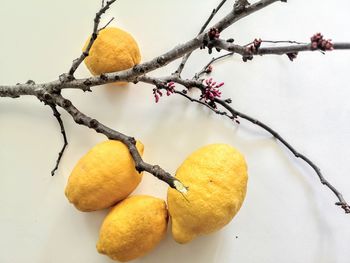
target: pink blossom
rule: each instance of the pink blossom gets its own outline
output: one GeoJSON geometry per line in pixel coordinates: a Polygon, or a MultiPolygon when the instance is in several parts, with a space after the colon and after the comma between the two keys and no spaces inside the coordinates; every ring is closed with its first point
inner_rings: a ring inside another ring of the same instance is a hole
{"type": "Polygon", "coordinates": [[[224,82],[216,83],[218,82],[213,81],[213,79],[211,78],[205,80],[205,84],[206,86],[202,92],[200,99],[203,100],[205,100],[207,103],[212,102],[213,102],[216,97],[221,97],[222,92],[218,89],[224,85],[224,82]]]}
{"type": "Polygon", "coordinates": [[[312,50],[319,49],[323,51],[328,51],[333,50],[333,44],[331,39],[324,39],[323,35],[321,33],[317,33],[311,37],[311,48],[312,50]]]}

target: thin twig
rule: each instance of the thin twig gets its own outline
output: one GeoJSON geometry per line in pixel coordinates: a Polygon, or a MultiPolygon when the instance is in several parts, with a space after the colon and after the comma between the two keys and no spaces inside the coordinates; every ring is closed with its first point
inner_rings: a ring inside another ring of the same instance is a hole
{"type": "Polygon", "coordinates": [[[93,32],[91,36],[88,44],[86,48],[82,53],[79,58],[75,59],[69,71],[68,72],[68,76],[69,80],[75,78],[73,77],[75,72],[79,66],[89,54],[89,52],[93,44],[97,37],[99,32],[98,28],[101,18],[101,17],[110,7],[116,0],[110,0],[109,2],[108,0],[104,6],[104,1],[102,1],[102,5],[101,9],[97,12],[95,16],[94,23],[93,32]]]}
{"type": "Polygon", "coordinates": [[[207,27],[210,22],[221,8],[225,3],[228,0],[222,0],[216,8],[212,10],[212,12],[204,24],[201,28],[198,34],[199,35],[204,32],[204,31],[207,27]]]}
{"type": "Polygon", "coordinates": [[[297,44],[308,44],[305,42],[301,42],[289,40],[261,40],[262,43],[275,43],[273,44],[282,43],[297,44]]]}
{"type": "MultiPolygon", "coordinates": [[[[307,157],[299,152],[284,139],[280,134],[270,127],[260,121],[234,109],[223,99],[215,98],[214,102],[220,105],[230,113],[229,115],[226,111],[221,111],[202,101],[191,97],[186,94],[187,93],[175,91],[174,93],[182,96],[191,101],[202,105],[208,108],[217,114],[225,116],[232,120],[236,120],[237,117],[244,119],[260,127],[269,133],[286,147],[296,158],[300,158],[302,160],[312,168],[319,178],[321,183],[330,189],[336,196],[339,200],[335,204],[343,209],[344,209],[345,213],[350,213],[350,206],[345,200],[340,192],[327,180],[321,172],[320,168],[307,157]]],[[[169,78],[162,78],[167,79],[175,82],[182,85],[188,89],[197,88],[202,91],[205,87],[201,81],[188,80],[184,80],[176,76],[172,76],[169,78]]],[[[142,81],[148,83],[153,84],[157,83],[157,79],[148,76],[139,78],[141,82],[142,81]]]]}
{"type": "Polygon", "coordinates": [[[106,25],[99,29],[99,32],[107,27],[115,18],[113,16],[106,24],[106,25]]]}
{"type": "Polygon", "coordinates": [[[49,104],[49,105],[53,111],[54,115],[58,122],[60,126],[60,128],[63,138],[64,142],[63,146],[58,155],[54,169],[51,171],[51,175],[53,176],[55,175],[55,171],[58,169],[61,159],[66,148],[68,144],[68,142],[64,126],[63,122],[57,109],[55,105],[53,104],[49,104]]]}
{"type": "MultiPolygon", "coordinates": [[[[217,7],[213,9],[210,15],[199,31],[198,35],[202,34],[210,22],[221,8],[227,0],[222,0],[217,7]]],[[[178,76],[180,76],[182,72],[189,57],[191,56],[192,52],[190,52],[183,56],[182,60],[180,64],[175,72],[178,76]]]]}
{"type": "Polygon", "coordinates": [[[198,80],[201,76],[202,75],[206,73],[209,66],[213,64],[215,62],[222,59],[233,55],[234,53],[235,52],[231,52],[227,53],[223,55],[216,57],[212,58],[198,73],[197,72],[193,78],[194,80],[198,80]]]}
{"type": "Polygon", "coordinates": [[[230,115],[226,112],[218,110],[214,108],[207,103],[204,103],[206,102],[194,98],[188,95],[183,92],[178,91],[174,91],[174,93],[182,96],[186,98],[192,102],[195,102],[204,106],[208,108],[212,111],[219,115],[221,115],[226,116],[231,119],[235,119],[236,118],[232,115],[230,115]]]}
{"type": "Polygon", "coordinates": [[[222,106],[234,115],[238,116],[260,127],[269,133],[279,141],[297,158],[299,158],[309,165],[315,172],[319,178],[321,183],[327,187],[335,194],[338,199],[338,202],[336,202],[336,205],[341,207],[346,213],[350,213],[350,206],[345,200],[340,192],[331,184],[325,178],[321,172],[320,168],[307,157],[299,152],[292,146],[278,133],[273,129],[260,121],[234,109],[223,100],[221,99],[215,98],[215,102],[222,106]]]}
{"type": "MultiPolygon", "coordinates": [[[[271,43],[275,44],[282,43],[297,44],[309,44],[305,42],[301,42],[290,40],[261,40],[261,43],[271,43]]],[[[250,43],[244,45],[244,47],[246,47],[254,43],[253,40],[252,42],[248,42],[250,43]]]]}

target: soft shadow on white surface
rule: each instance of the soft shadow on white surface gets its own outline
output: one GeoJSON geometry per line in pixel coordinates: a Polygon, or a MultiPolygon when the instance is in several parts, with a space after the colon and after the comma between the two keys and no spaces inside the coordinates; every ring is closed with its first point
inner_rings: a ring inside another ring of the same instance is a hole
{"type": "Polygon", "coordinates": [[[150,254],[141,259],[134,261],[136,262],[149,263],[154,262],[156,257],[158,262],[166,262],[173,263],[181,261],[186,263],[195,262],[214,262],[216,254],[221,242],[220,241],[222,235],[223,234],[219,232],[209,236],[199,238],[191,242],[191,245],[182,245],[177,243],[172,239],[171,234],[169,229],[166,239],[150,254]],[[186,256],[180,256],[182,255],[188,255],[186,256]]]}

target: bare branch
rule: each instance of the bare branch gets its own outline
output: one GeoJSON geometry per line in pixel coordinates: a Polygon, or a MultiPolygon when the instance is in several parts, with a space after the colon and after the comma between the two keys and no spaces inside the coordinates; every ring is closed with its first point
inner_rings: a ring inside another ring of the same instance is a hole
{"type": "Polygon", "coordinates": [[[307,157],[299,152],[292,146],[278,133],[273,129],[260,121],[234,109],[230,106],[223,100],[216,98],[215,97],[215,101],[222,106],[234,115],[238,116],[260,127],[269,133],[275,138],[279,141],[297,158],[299,158],[309,165],[315,172],[319,178],[321,183],[330,189],[336,196],[339,200],[335,204],[343,209],[344,209],[345,213],[350,213],[350,206],[345,200],[340,192],[331,184],[325,178],[321,172],[320,168],[307,157]]]}
{"type": "Polygon", "coordinates": [[[308,44],[305,42],[301,42],[290,40],[261,40],[262,43],[275,43],[273,44],[282,43],[297,44],[308,44]]]}
{"type": "Polygon", "coordinates": [[[81,112],[74,106],[70,100],[66,99],[58,93],[51,93],[46,91],[42,84],[38,85],[34,85],[20,84],[22,85],[10,86],[0,86],[0,97],[9,97],[16,98],[22,95],[32,95],[50,105],[56,105],[66,110],[73,118],[76,123],[93,129],[97,132],[105,135],[110,139],[121,141],[127,146],[135,162],[136,169],[140,172],[145,171],[150,173],[159,179],[167,183],[170,187],[174,188],[183,193],[187,192],[187,188],[177,179],[157,165],[152,165],[144,162],[136,147],[136,140],[132,137],[130,137],[112,129],[102,124],[98,121],[87,116],[81,112]]]}
{"type": "MultiPolygon", "coordinates": [[[[103,0],[102,5],[100,10],[96,13],[95,17],[94,22],[93,32],[91,36],[88,44],[86,48],[79,58],[75,59],[69,71],[68,72],[68,80],[72,79],[74,78],[74,74],[77,69],[79,66],[89,54],[89,52],[92,46],[98,35],[99,31],[98,27],[101,19],[101,17],[110,7],[116,0],[111,0],[106,2],[106,5],[103,0]]],[[[106,27],[113,19],[105,26],[106,27]]]]}
{"type": "Polygon", "coordinates": [[[64,142],[63,146],[58,155],[58,157],[56,161],[56,164],[54,168],[51,172],[52,177],[53,176],[55,175],[55,171],[57,170],[64,152],[68,144],[68,143],[64,126],[63,122],[57,109],[55,105],[53,104],[49,104],[49,105],[53,111],[54,115],[58,122],[60,126],[60,128],[63,138],[64,142]]]}
{"type": "Polygon", "coordinates": [[[99,32],[107,27],[115,18],[113,16],[106,24],[106,25],[99,29],[99,32]]]}
{"type": "MultiPolygon", "coordinates": [[[[203,33],[183,44],[178,45],[169,51],[147,62],[135,66],[131,69],[117,72],[101,74],[103,75],[82,79],[69,80],[68,82],[56,81],[49,83],[47,83],[51,89],[58,91],[62,89],[69,88],[86,90],[93,86],[101,85],[118,81],[126,81],[130,82],[134,81],[137,77],[166,65],[173,61],[198,48],[201,46],[206,33],[204,31],[203,33]]],[[[237,21],[276,2],[282,1],[280,0],[262,0],[247,7],[245,11],[237,15],[233,11],[231,12],[213,26],[221,31],[222,31],[237,21]]]]}
{"type": "Polygon", "coordinates": [[[52,97],[52,102],[66,110],[72,117],[77,124],[83,125],[92,129],[99,133],[106,135],[109,139],[121,141],[123,143],[127,146],[133,159],[134,159],[136,169],[140,172],[145,171],[150,173],[155,176],[159,179],[165,182],[171,187],[177,190],[182,193],[187,192],[187,188],[177,179],[164,170],[158,165],[152,165],[144,162],[138,151],[136,147],[136,140],[132,137],[127,136],[104,125],[95,119],[89,117],[81,112],[73,105],[71,101],[58,94],[54,94],[52,97]]]}
{"type": "MultiPolygon", "coordinates": [[[[306,51],[317,51],[320,49],[312,49],[311,43],[305,44],[299,44],[279,46],[265,47],[261,47],[253,53],[247,51],[246,47],[238,45],[222,40],[215,40],[213,44],[221,49],[236,53],[237,53],[243,56],[258,55],[281,55],[291,53],[296,53],[306,51]]],[[[333,45],[333,50],[341,50],[350,49],[350,42],[343,43],[339,42],[335,42],[333,45]]]]}
{"type": "MultiPolygon", "coordinates": [[[[214,84],[209,78],[206,83],[199,80],[200,76],[207,72],[209,65],[218,60],[236,53],[244,57],[248,56],[273,54],[277,55],[292,54],[303,51],[342,49],[350,49],[350,43],[332,43],[328,40],[326,49],[314,42],[310,44],[291,41],[273,41],[269,40],[261,41],[254,49],[248,49],[250,44],[243,46],[233,44],[231,40],[225,41],[220,39],[210,40],[214,47],[231,51],[229,53],[213,59],[191,80],[182,79],[180,75],[190,53],[202,46],[208,34],[205,29],[217,12],[226,1],[221,1],[201,29],[198,36],[147,62],[135,66],[131,69],[118,72],[108,73],[93,77],[81,79],[74,79],[74,73],[88,54],[91,47],[99,32],[98,28],[101,16],[115,0],[102,2],[102,7],[96,15],[94,22],[94,29],[88,47],[79,58],[75,60],[68,74],[64,74],[60,79],[49,83],[36,84],[32,81],[12,86],[0,86],[0,97],[6,97],[17,98],[23,95],[35,96],[40,100],[50,105],[54,112],[55,116],[59,122],[64,139],[66,141],[63,123],[55,106],[60,106],[69,113],[77,124],[83,125],[105,135],[110,139],[121,141],[127,146],[135,162],[135,166],[138,171],[147,171],[179,191],[183,193],[187,191],[186,187],[179,181],[157,165],[149,164],[143,161],[135,146],[136,142],[134,138],[123,134],[108,127],[82,113],[68,100],[59,93],[63,89],[80,89],[84,91],[90,91],[90,87],[117,81],[124,81],[133,82],[142,81],[156,86],[156,89],[166,89],[169,93],[174,93],[208,108],[217,114],[225,116],[237,122],[239,117],[257,125],[272,135],[288,149],[296,158],[300,158],[310,166],[318,176],[322,184],[328,187],[338,198],[337,205],[343,208],[346,213],[350,213],[350,208],[339,191],[326,180],[318,167],[309,158],[298,152],[282,137],[274,130],[265,124],[245,114],[235,110],[229,105],[230,99],[224,100],[217,98],[222,94],[218,89],[224,83],[214,84]],[[175,74],[161,78],[149,77],[144,74],[166,65],[179,57],[183,57],[184,64],[179,66],[180,70],[175,74]],[[189,96],[186,91],[175,90],[172,81],[189,89],[197,88],[202,92],[202,96],[198,99],[189,96]],[[266,47],[259,47],[262,42],[289,45],[266,47]]],[[[246,0],[237,0],[235,9],[228,14],[212,27],[217,33],[222,31],[240,19],[249,15],[277,1],[286,2],[282,0],[262,0],[250,5],[246,0]]],[[[56,170],[62,154],[60,154],[54,172],[56,170]]],[[[64,151],[66,144],[60,152],[64,151]]],[[[110,20],[106,26],[112,21],[110,20]]]]}
{"type": "Polygon", "coordinates": [[[225,3],[228,0],[222,0],[216,8],[212,10],[212,12],[204,24],[201,28],[198,34],[199,35],[204,32],[204,31],[207,27],[210,22],[221,8],[225,3]]]}
{"type": "MultiPolygon", "coordinates": [[[[218,29],[220,33],[221,32],[229,26],[241,19],[247,16],[268,6],[278,1],[285,2],[284,0],[263,0],[259,1],[254,4],[250,5],[240,12],[238,13],[233,10],[232,12],[231,12],[225,17],[218,22],[212,27],[218,29]]],[[[194,49],[188,51],[188,55],[184,56],[184,57],[181,63],[175,73],[176,75],[180,76],[181,73],[187,61],[190,54],[194,49]]],[[[203,32],[199,34],[197,38],[201,40],[202,43],[204,36],[205,35],[202,35],[207,33],[203,31],[203,32]]],[[[219,4],[220,8],[221,8],[220,4],[222,3],[219,4]]]]}
{"type": "MultiPolygon", "coordinates": [[[[217,7],[212,10],[212,12],[204,24],[201,28],[198,34],[198,35],[202,34],[210,22],[221,8],[227,0],[222,0],[217,7]]],[[[182,72],[189,57],[191,56],[192,52],[188,52],[182,59],[182,60],[175,73],[176,74],[180,76],[182,72]]]]}
{"type": "Polygon", "coordinates": [[[257,2],[246,7],[244,11],[238,14],[233,11],[214,25],[213,24],[213,28],[216,28],[221,32],[229,26],[243,18],[256,12],[276,2],[287,2],[283,0],[261,0],[257,2]]]}
{"type": "Polygon", "coordinates": [[[225,54],[211,59],[202,69],[202,70],[195,74],[195,77],[194,75],[193,79],[198,80],[202,75],[206,73],[211,73],[207,71],[210,71],[209,66],[210,66],[215,62],[223,59],[233,55],[234,53],[235,52],[230,52],[225,54]]]}
{"type": "Polygon", "coordinates": [[[17,98],[21,96],[22,95],[32,95],[36,96],[38,92],[42,92],[45,89],[41,86],[43,85],[31,84],[18,84],[16,85],[0,85],[0,97],[4,97],[17,98]]]}
{"type": "MultiPolygon", "coordinates": [[[[307,157],[299,152],[284,139],[280,134],[270,127],[264,123],[232,108],[227,101],[219,98],[214,98],[213,102],[218,104],[228,111],[228,112],[218,110],[217,108],[201,100],[193,98],[188,95],[184,92],[175,91],[174,93],[180,95],[193,102],[197,103],[206,107],[213,111],[214,113],[228,117],[228,118],[237,122],[237,117],[244,119],[260,127],[269,133],[280,142],[297,158],[299,158],[309,165],[314,171],[317,175],[321,183],[330,189],[336,196],[339,200],[335,204],[343,209],[344,209],[345,213],[350,213],[350,206],[345,200],[340,192],[327,180],[321,172],[320,168],[307,157]]],[[[202,91],[206,88],[204,84],[200,81],[190,80],[184,80],[176,76],[172,76],[160,79],[155,78],[147,76],[138,78],[138,80],[151,84],[155,85],[160,83],[165,80],[169,81],[173,81],[182,85],[188,89],[197,88],[202,91]]]]}
{"type": "Polygon", "coordinates": [[[195,102],[204,106],[208,108],[215,113],[219,115],[227,116],[227,117],[231,119],[235,119],[235,116],[231,115],[230,116],[227,112],[218,110],[215,108],[214,108],[208,104],[203,101],[196,99],[188,95],[184,92],[175,91],[174,93],[182,96],[188,99],[189,101],[194,102],[195,102]]]}

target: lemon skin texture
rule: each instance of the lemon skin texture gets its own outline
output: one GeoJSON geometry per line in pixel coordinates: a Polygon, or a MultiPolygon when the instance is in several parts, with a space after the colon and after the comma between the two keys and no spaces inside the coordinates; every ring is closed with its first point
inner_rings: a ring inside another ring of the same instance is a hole
{"type": "Polygon", "coordinates": [[[226,144],[212,144],[203,147],[192,153],[182,164],[178,169],[175,177],[188,187],[188,191],[185,195],[186,199],[175,189],[169,188],[167,200],[172,223],[172,234],[174,239],[179,243],[185,243],[189,242],[197,236],[211,233],[220,229],[230,222],[240,208],[246,195],[247,183],[247,166],[243,155],[237,150],[231,146],[226,144]]]}
{"type": "MultiPolygon", "coordinates": [[[[96,145],[78,161],[69,177],[67,185],[65,190],[65,194],[68,199],[78,210],[85,211],[94,211],[110,207],[119,201],[125,198],[135,189],[142,179],[142,174],[136,171],[134,162],[128,148],[121,142],[113,140],[107,140],[96,145]]],[[[137,141],[136,146],[142,156],[144,147],[142,143],[137,141]]]]}
{"type": "Polygon", "coordinates": [[[140,195],[130,197],[117,204],[110,212],[105,219],[101,227],[100,232],[99,239],[96,246],[99,253],[107,255],[112,259],[124,262],[132,260],[140,257],[151,251],[165,236],[167,227],[168,215],[165,201],[151,196],[140,195]]]}
{"type": "MultiPolygon", "coordinates": [[[[90,50],[89,54],[84,61],[91,74],[98,75],[105,73],[115,72],[131,68],[140,63],[141,59],[140,51],[137,43],[133,37],[127,32],[121,29],[114,27],[107,27],[99,32],[97,39],[94,42],[90,50]]],[[[85,50],[91,38],[88,38],[83,48],[83,52],[85,50]]]]}

